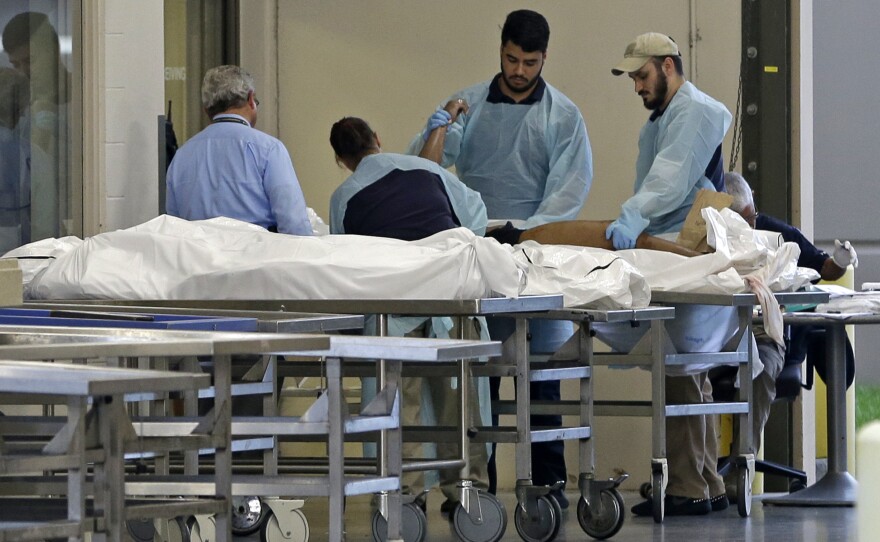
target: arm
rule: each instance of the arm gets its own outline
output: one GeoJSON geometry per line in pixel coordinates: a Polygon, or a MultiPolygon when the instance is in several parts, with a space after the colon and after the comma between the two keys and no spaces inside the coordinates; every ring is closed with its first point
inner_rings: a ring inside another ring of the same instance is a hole
{"type": "Polygon", "coordinates": [[[564,111],[565,119],[554,119],[552,112],[550,118],[551,126],[555,126],[556,133],[552,134],[553,141],[550,153],[550,167],[545,186],[543,199],[534,215],[527,219],[522,227],[527,229],[546,223],[576,218],[585,201],[591,185],[593,172],[591,149],[584,121],[577,109],[564,111]]]}
{"type": "MultiPolygon", "coordinates": [[[[634,195],[623,204],[620,218],[616,222],[625,223],[629,230],[637,235],[643,231],[652,221],[681,209],[699,181],[704,177],[705,168],[723,137],[729,124],[730,113],[723,109],[723,114],[703,107],[686,105],[672,120],[658,143],[659,148],[634,195]]],[[[676,114],[672,110],[665,114],[676,114]]],[[[646,152],[640,148],[640,153],[646,152]]]]}
{"type": "MultiPolygon", "coordinates": [[[[447,132],[450,124],[455,122],[461,113],[467,113],[468,109],[468,105],[466,101],[462,99],[449,100],[443,110],[448,118],[446,123],[438,125],[432,129],[431,127],[437,124],[435,120],[438,116],[439,111],[432,116],[425,130],[430,130],[426,140],[418,156],[432,161],[438,164],[442,163],[447,132]]],[[[439,116],[439,119],[444,119],[446,116],[439,116]]]]}
{"type": "Polygon", "coordinates": [[[172,169],[171,171],[170,167],[166,179],[166,191],[165,214],[172,216],[179,217],[180,215],[179,207],[177,201],[175,189],[175,185],[172,181],[173,177],[172,169]]]}
{"type": "Polygon", "coordinates": [[[844,275],[849,264],[857,265],[857,256],[851,245],[836,242],[837,247],[835,254],[841,251],[838,258],[844,265],[838,264],[832,256],[817,247],[807,239],[799,229],[785,222],[767,215],[760,215],[757,219],[756,228],[780,233],[784,241],[796,243],[801,251],[797,262],[798,266],[812,269],[818,272],[822,280],[831,281],[837,280],[844,275]]]}
{"type": "Polygon", "coordinates": [[[331,234],[345,234],[343,221],[345,212],[347,207],[347,202],[341,202],[340,187],[332,194],[330,201],[329,214],[329,228],[331,234]]]}
{"type": "Polygon", "coordinates": [[[289,155],[281,143],[278,141],[269,149],[263,177],[263,186],[269,200],[269,204],[277,222],[278,232],[299,235],[312,235],[313,233],[307,213],[304,197],[289,155]]]}
{"type": "MultiPolygon", "coordinates": [[[[447,126],[443,148],[442,158],[439,162],[442,167],[450,167],[457,161],[469,119],[477,115],[481,104],[488,94],[489,82],[484,82],[462,90],[445,102],[447,104],[460,98],[469,104],[469,109],[458,116],[453,123],[447,126]]],[[[424,146],[429,135],[426,127],[412,139],[406,153],[412,155],[419,155],[424,146]]],[[[442,104],[437,107],[437,111],[442,109],[446,106],[442,104]]]]}

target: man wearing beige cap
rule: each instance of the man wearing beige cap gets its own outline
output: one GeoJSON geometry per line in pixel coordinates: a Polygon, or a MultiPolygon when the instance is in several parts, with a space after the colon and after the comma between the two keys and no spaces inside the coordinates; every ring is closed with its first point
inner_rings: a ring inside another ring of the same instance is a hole
{"type": "MultiPolygon", "coordinates": [[[[700,189],[716,189],[711,179],[722,174],[720,146],[732,118],[725,106],[699,90],[684,78],[681,55],[677,45],[670,37],[657,33],[647,33],[639,36],[626,47],[623,60],[611,70],[614,75],[628,74],[634,83],[634,88],[651,114],[640,133],[634,194],[622,206],[620,216],[606,229],[606,236],[618,250],[632,248],[641,232],[654,235],[679,231],[700,189]]],[[[714,420],[703,416],[667,417],[667,454],[669,477],[664,504],[666,515],[699,515],[728,507],[724,484],[716,469],[717,443],[714,439],[714,420]]],[[[706,372],[693,375],[666,378],[666,399],[668,404],[711,402],[711,389],[706,372]]],[[[633,514],[652,515],[652,504],[650,500],[633,507],[633,514]]]]}

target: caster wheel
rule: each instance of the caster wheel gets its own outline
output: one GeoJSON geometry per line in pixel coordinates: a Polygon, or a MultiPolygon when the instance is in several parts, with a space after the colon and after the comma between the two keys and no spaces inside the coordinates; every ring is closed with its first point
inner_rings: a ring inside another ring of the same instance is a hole
{"type": "MultiPolygon", "coordinates": [[[[401,536],[405,542],[424,542],[427,531],[427,522],[425,514],[420,507],[413,503],[404,504],[401,511],[401,536]]],[[[378,510],[373,514],[372,529],[372,533],[374,542],[385,542],[387,539],[387,524],[386,520],[378,510]]]]}
{"type": "Polygon", "coordinates": [[[231,525],[232,534],[236,536],[247,536],[260,530],[267,517],[268,508],[263,503],[258,496],[240,496],[233,498],[232,506],[231,525]]]}
{"type": "Polygon", "coordinates": [[[527,542],[549,542],[555,539],[560,529],[562,512],[558,503],[554,497],[547,495],[537,497],[538,517],[533,519],[520,505],[515,508],[514,522],[517,532],[522,539],[527,542]]]}
{"type": "Polygon", "coordinates": [[[191,542],[189,531],[187,527],[186,521],[182,516],[170,519],[134,519],[126,521],[126,529],[130,539],[134,542],[191,542]],[[161,522],[164,524],[157,527],[157,522],[161,522]]]}
{"type": "Polygon", "coordinates": [[[504,506],[495,496],[487,493],[478,492],[478,502],[473,498],[471,503],[472,511],[478,506],[482,516],[482,522],[475,523],[461,505],[457,505],[453,512],[452,519],[453,530],[462,542],[498,542],[502,537],[507,527],[507,518],[504,506]]]}
{"type": "Polygon", "coordinates": [[[186,525],[189,535],[190,542],[214,542],[216,539],[216,530],[213,518],[212,516],[205,526],[205,524],[200,522],[194,517],[192,516],[187,519],[186,525]]]}
{"type": "Polygon", "coordinates": [[[164,531],[161,526],[156,529],[156,534],[154,538],[154,542],[191,542],[190,532],[187,526],[186,518],[182,517],[176,517],[172,519],[158,519],[155,521],[164,523],[164,531]]]}
{"type": "Polygon", "coordinates": [[[291,531],[283,531],[278,519],[274,513],[267,514],[267,518],[260,531],[260,538],[261,542],[307,542],[309,537],[309,530],[308,523],[303,513],[299,509],[289,512],[290,515],[285,522],[285,528],[289,528],[291,531]]]}
{"type": "Polygon", "coordinates": [[[598,506],[588,506],[586,501],[582,498],[578,500],[577,515],[579,524],[586,534],[596,539],[605,539],[614,536],[622,527],[625,519],[623,498],[618,490],[610,489],[600,492],[601,506],[601,513],[598,506]]]}
{"type": "Polygon", "coordinates": [[[144,519],[130,519],[125,522],[127,532],[133,542],[153,542],[156,534],[156,530],[152,519],[142,518],[144,519]]]}
{"type": "Polygon", "coordinates": [[[662,489],[663,487],[663,477],[662,472],[652,473],[652,498],[653,518],[656,523],[663,523],[665,512],[665,493],[662,489]]]}
{"type": "Polygon", "coordinates": [[[640,496],[644,499],[648,499],[652,497],[652,486],[651,482],[643,482],[639,488],[639,492],[640,496]]]}
{"type": "Polygon", "coordinates": [[[750,475],[747,468],[742,467],[738,469],[737,480],[737,504],[740,517],[747,517],[750,515],[752,496],[752,489],[750,481],[750,475]]]}

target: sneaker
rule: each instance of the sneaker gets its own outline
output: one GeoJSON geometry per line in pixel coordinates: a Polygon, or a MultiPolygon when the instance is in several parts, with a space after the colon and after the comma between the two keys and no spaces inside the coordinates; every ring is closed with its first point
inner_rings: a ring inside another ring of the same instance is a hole
{"type": "Polygon", "coordinates": [[[570,505],[569,499],[565,495],[563,490],[559,489],[559,490],[550,491],[549,495],[555,498],[561,509],[564,510],[568,509],[570,505]]]}
{"type": "MultiPolygon", "coordinates": [[[[695,515],[704,515],[709,513],[712,509],[709,499],[694,499],[670,495],[667,494],[665,498],[665,516],[672,516],[695,515]]],[[[653,516],[653,502],[651,498],[632,507],[631,512],[637,516],[653,516]]]]}
{"type": "Polygon", "coordinates": [[[712,512],[723,511],[729,507],[729,502],[728,498],[726,494],[723,493],[718,495],[714,496],[709,499],[712,512]]]}

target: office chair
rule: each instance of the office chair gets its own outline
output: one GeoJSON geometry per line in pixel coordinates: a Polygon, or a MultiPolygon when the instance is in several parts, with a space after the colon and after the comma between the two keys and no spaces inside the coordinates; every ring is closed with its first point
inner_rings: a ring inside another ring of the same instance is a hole
{"type": "MultiPolygon", "coordinates": [[[[814,367],[820,378],[825,379],[825,329],[819,326],[786,326],[785,332],[786,346],[784,365],[776,380],[776,396],[773,403],[781,401],[792,402],[796,399],[802,388],[811,389],[813,384],[813,371],[814,367]],[[802,365],[806,359],[807,378],[804,383],[802,365]]],[[[709,376],[713,386],[713,397],[715,401],[730,401],[735,400],[737,390],[735,385],[737,373],[737,367],[720,367],[710,371],[709,376]]],[[[805,472],[783,464],[765,460],[756,460],[756,472],[789,478],[789,492],[797,491],[806,487],[807,478],[805,472]]],[[[854,381],[854,354],[848,337],[846,343],[846,375],[847,389],[854,381]]],[[[719,459],[718,473],[723,475],[731,468],[731,464],[725,456],[719,459]]]]}
{"type": "MultiPolygon", "coordinates": [[[[789,403],[794,401],[800,392],[802,385],[802,361],[786,355],[783,367],[776,380],[776,396],[773,403],[784,401],[789,403]]],[[[713,387],[713,397],[715,401],[723,402],[736,400],[737,389],[735,385],[737,373],[737,367],[719,367],[710,371],[709,377],[713,387]]],[[[755,459],[755,470],[766,475],[780,476],[789,479],[789,492],[794,492],[805,488],[807,483],[807,477],[805,472],[786,465],[763,459],[755,459]]],[[[723,476],[734,466],[727,456],[719,458],[718,473],[723,476]]]]}

